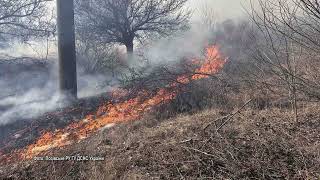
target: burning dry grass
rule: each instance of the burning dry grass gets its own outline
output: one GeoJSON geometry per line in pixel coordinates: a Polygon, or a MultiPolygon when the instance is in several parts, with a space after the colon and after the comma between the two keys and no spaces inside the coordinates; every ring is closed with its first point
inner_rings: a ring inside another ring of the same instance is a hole
{"type": "MultiPolygon", "coordinates": [[[[209,110],[193,115],[181,115],[176,118],[165,120],[161,122],[150,116],[140,121],[129,122],[98,132],[92,137],[64,149],[55,149],[47,153],[57,156],[76,154],[99,156],[105,157],[105,161],[100,162],[88,161],[84,162],[68,161],[59,162],[55,161],[44,162],[32,161],[14,165],[11,169],[0,168],[0,178],[17,179],[136,179],[317,179],[320,175],[320,125],[319,104],[304,109],[299,117],[300,123],[293,122],[291,113],[277,109],[259,111],[248,109],[235,116],[233,120],[217,133],[214,125],[205,130],[205,126],[225,113],[218,110],[209,110]]],[[[217,127],[221,122],[217,121],[217,127]]]]}
{"type": "Polygon", "coordinates": [[[116,92],[112,94],[116,95],[120,95],[120,97],[116,97],[111,101],[104,103],[104,105],[100,106],[97,112],[89,115],[85,118],[70,124],[64,128],[54,130],[45,132],[37,139],[35,143],[28,145],[26,148],[18,150],[14,153],[6,155],[1,159],[6,159],[6,161],[10,161],[13,159],[23,159],[21,160],[29,159],[53,148],[58,148],[78,142],[88,137],[102,128],[109,124],[139,119],[146,113],[147,113],[155,107],[169,102],[176,98],[176,97],[179,92],[179,85],[185,85],[197,80],[205,79],[219,72],[223,67],[226,61],[220,54],[218,47],[214,46],[210,46],[206,48],[206,53],[203,59],[197,59],[197,58],[190,60],[190,64],[199,66],[193,70],[191,75],[185,74],[175,76],[175,82],[167,84],[166,87],[159,87],[154,94],[142,88],[140,90],[133,98],[127,98],[127,93],[124,93],[124,97],[121,97],[122,91],[118,93],[116,92]],[[123,101],[118,100],[123,98],[127,99],[123,101]]]}

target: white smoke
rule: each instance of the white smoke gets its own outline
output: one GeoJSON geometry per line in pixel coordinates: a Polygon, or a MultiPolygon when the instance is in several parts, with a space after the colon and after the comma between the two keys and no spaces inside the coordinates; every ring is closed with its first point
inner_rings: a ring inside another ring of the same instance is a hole
{"type": "Polygon", "coordinates": [[[59,107],[63,107],[63,103],[59,105],[59,98],[58,94],[54,93],[49,98],[49,94],[46,93],[47,89],[33,89],[22,95],[9,97],[1,100],[0,102],[0,106],[8,106],[12,107],[8,109],[3,112],[0,116],[1,122],[0,120],[0,125],[3,125],[8,123],[12,123],[17,120],[24,119],[28,119],[33,118],[44,113],[45,112],[51,111],[59,107]]]}
{"type": "MultiPolygon", "coordinates": [[[[0,71],[0,88],[2,89],[0,92],[0,126],[3,125],[13,123],[19,120],[26,120],[40,116],[47,112],[53,111],[58,108],[62,108],[68,105],[61,102],[59,97],[58,82],[58,69],[56,63],[45,63],[46,67],[41,66],[35,68],[37,60],[24,59],[19,62],[14,62],[17,60],[9,61],[0,61],[0,69],[2,69],[2,74],[0,71]],[[14,69],[11,67],[19,67],[14,69]]],[[[79,68],[78,81],[78,94],[79,98],[94,96],[108,91],[110,88],[106,82],[110,82],[106,76],[100,75],[90,75],[82,73],[80,66],[79,68]]]]}
{"type": "Polygon", "coordinates": [[[145,57],[150,63],[154,65],[163,64],[170,64],[175,63],[183,58],[188,57],[200,57],[203,55],[203,51],[206,46],[209,45],[210,39],[213,32],[206,28],[200,25],[200,23],[194,23],[188,31],[153,42],[149,47],[144,48],[143,52],[145,57]]]}

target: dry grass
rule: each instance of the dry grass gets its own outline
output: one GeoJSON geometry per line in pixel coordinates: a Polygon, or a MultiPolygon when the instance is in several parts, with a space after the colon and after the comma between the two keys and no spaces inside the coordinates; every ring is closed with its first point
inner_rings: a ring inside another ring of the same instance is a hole
{"type": "Polygon", "coordinates": [[[223,127],[220,131],[216,132],[214,128],[223,122],[218,121],[207,129],[203,130],[206,125],[225,114],[225,112],[214,110],[208,110],[192,115],[183,115],[160,122],[151,116],[139,121],[121,124],[98,133],[92,137],[78,144],[50,152],[55,155],[68,155],[72,154],[99,155],[107,158],[102,162],[75,162],[71,161],[63,162],[35,162],[31,161],[0,169],[0,179],[128,179],[320,179],[320,122],[319,105],[314,105],[303,109],[299,116],[300,123],[293,122],[291,113],[277,109],[259,111],[248,109],[235,116],[230,123],[223,127]]]}

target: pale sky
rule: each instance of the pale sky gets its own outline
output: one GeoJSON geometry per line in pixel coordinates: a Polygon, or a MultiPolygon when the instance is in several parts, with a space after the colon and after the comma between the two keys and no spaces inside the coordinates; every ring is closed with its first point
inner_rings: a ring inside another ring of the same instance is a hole
{"type": "MultiPolygon", "coordinates": [[[[200,11],[204,8],[202,7],[208,7],[213,9],[221,19],[230,18],[236,18],[244,14],[243,5],[246,6],[250,0],[189,0],[189,5],[192,9],[196,9],[200,11]]],[[[55,0],[52,2],[51,3],[54,7],[55,5],[55,0]]],[[[197,15],[196,12],[195,15],[197,15]]]]}
{"type": "MultiPolygon", "coordinates": [[[[208,8],[213,10],[219,20],[223,20],[228,18],[235,19],[233,18],[238,18],[244,15],[245,14],[244,7],[249,7],[248,5],[250,0],[189,0],[188,5],[188,7],[194,11],[194,16],[198,16],[204,8],[208,8]]],[[[55,0],[49,3],[53,6],[55,6],[55,0]]]]}
{"type": "Polygon", "coordinates": [[[249,4],[249,0],[190,0],[190,7],[192,7],[192,9],[196,9],[195,12],[195,16],[199,15],[196,13],[201,13],[202,9],[209,8],[213,10],[220,21],[228,18],[235,19],[233,18],[238,18],[246,14],[244,10],[244,7],[249,7],[248,4],[249,4]]]}

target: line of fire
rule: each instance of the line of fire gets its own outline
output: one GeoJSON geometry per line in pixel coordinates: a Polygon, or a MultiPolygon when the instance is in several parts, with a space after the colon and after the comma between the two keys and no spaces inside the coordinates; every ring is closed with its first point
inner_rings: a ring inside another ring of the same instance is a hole
{"type": "MultiPolygon", "coordinates": [[[[96,113],[87,115],[87,117],[77,122],[72,123],[64,128],[55,130],[53,131],[45,132],[37,139],[35,143],[28,146],[11,154],[2,154],[2,163],[7,163],[13,160],[15,161],[20,159],[22,160],[31,159],[42,153],[44,153],[53,148],[57,148],[72,144],[86,138],[100,129],[115,123],[137,120],[142,116],[153,108],[174,99],[179,92],[182,91],[183,85],[187,84],[191,81],[199,80],[204,78],[208,78],[221,70],[226,62],[226,60],[220,53],[218,47],[214,46],[206,47],[205,59],[193,59],[186,61],[194,67],[199,67],[188,73],[180,75],[178,75],[174,81],[164,87],[160,88],[154,92],[149,92],[140,87],[138,93],[134,94],[134,97],[130,98],[131,94],[130,91],[118,89],[110,93],[112,97],[112,101],[106,102],[100,107],[98,109],[96,113]]],[[[14,136],[20,135],[18,131],[14,136]]]]}

